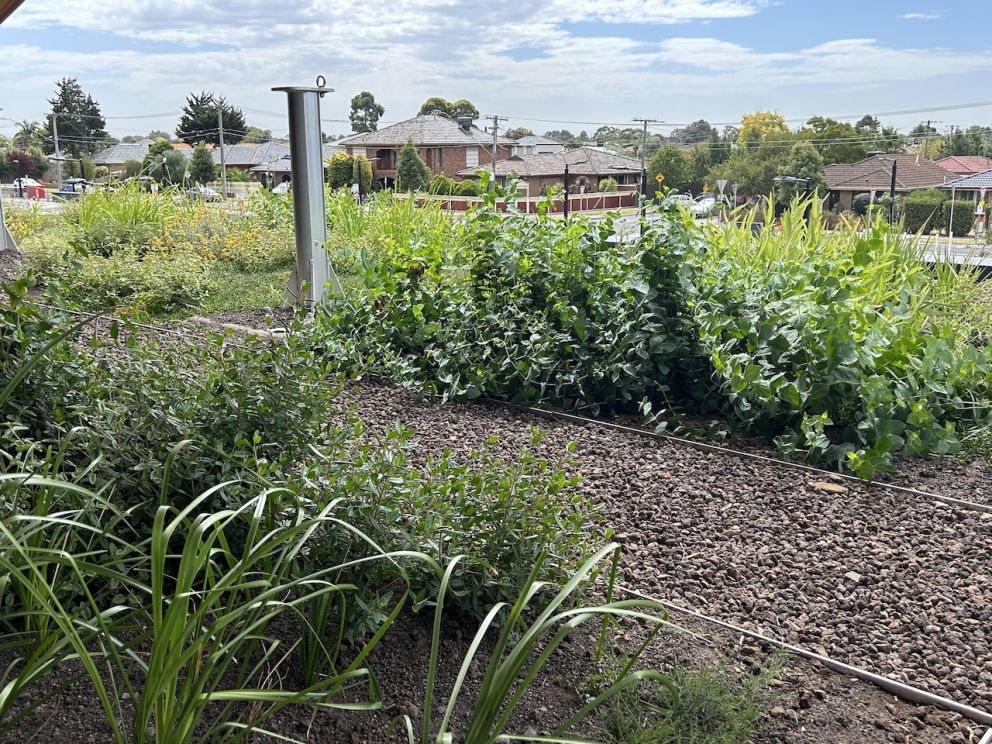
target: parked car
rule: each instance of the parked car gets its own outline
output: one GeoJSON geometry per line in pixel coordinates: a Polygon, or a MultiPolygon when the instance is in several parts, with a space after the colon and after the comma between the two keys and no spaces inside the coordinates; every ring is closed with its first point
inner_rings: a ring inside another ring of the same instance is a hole
{"type": "Polygon", "coordinates": [[[215,190],[209,187],[203,186],[199,186],[186,190],[185,195],[189,198],[212,202],[221,200],[221,195],[215,190]]]}
{"type": "Polygon", "coordinates": [[[679,193],[675,194],[670,194],[668,198],[680,206],[690,210],[692,204],[692,198],[690,194],[682,194],[679,193]]]}
{"type": "Polygon", "coordinates": [[[272,194],[285,194],[290,191],[291,183],[288,181],[284,181],[275,186],[272,190],[272,194]]]}
{"type": "Polygon", "coordinates": [[[707,193],[698,197],[693,203],[691,208],[695,217],[705,217],[711,214],[716,206],[716,199],[707,193]]]}

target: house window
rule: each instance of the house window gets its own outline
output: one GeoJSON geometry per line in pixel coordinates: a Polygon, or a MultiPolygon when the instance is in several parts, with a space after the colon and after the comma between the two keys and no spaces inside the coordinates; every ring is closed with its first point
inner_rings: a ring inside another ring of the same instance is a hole
{"type": "Polygon", "coordinates": [[[365,147],[354,147],[352,153],[354,157],[359,155],[364,156],[368,155],[365,147]]]}
{"type": "Polygon", "coordinates": [[[479,163],[479,153],[477,147],[466,147],[466,167],[478,167],[479,163]]]}

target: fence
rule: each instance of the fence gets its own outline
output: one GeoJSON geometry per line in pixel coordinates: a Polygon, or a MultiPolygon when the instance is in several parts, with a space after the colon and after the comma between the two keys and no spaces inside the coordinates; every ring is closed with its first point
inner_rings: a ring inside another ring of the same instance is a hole
{"type": "MultiPolygon", "coordinates": [[[[628,191],[624,192],[615,192],[569,195],[569,211],[575,213],[591,211],[605,211],[637,207],[638,203],[637,192],[628,191]]],[[[452,211],[466,211],[470,205],[478,205],[483,202],[482,198],[476,197],[437,195],[417,195],[417,205],[421,206],[429,201],[440,202],[441,208],[452,211]]],[[[538,213],[538,204],[548,202],[546,197],[519,198],[514,202],[519,211],[526,213],[538,213]]],[[[557,198],[552,201],[548,211],[555,213],[564,213],[564,199],[557,198]]],[[[499,200],[496,207],[501,211],[507,211],[507,200],[499,200]]]]}

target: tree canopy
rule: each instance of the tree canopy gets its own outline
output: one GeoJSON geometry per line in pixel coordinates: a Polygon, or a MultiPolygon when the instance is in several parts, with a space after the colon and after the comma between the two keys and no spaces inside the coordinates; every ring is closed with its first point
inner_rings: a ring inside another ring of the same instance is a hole
{"type": "Polygon", "coordinates": [[[438,111],[452,119],[456,120],[464,118],[470,119],[474,121],[480,118],[481,115],[479,111],[471,102],[466,99],[459,99],[455,101],[449,101],[441,97],[434,96],[427,99],[422,105],[417,115],[425,115],[438,111]]]}
{"type": "Polygon", "coordinates": [[[398,188],[408,192],[426,190],[430,179],[430,172],[412,141],[408,140],[400,150],[397,162],[396,175],[398,188]]]}
{"type": "Polygon", "coordinates": [[[516,127],[507,130],[505,134],[509,139],[517,139],[528,136],[533,136],[534,132],[530,129],[525,127],[516,127]]]}
{"type": "Polygon", "coordinates": [[[811,141],[821,156],[824,164],[851,163],[864,159],[867,153],[867,149],[858,130],[850,124],[829,118],[814,116],[807,121],[807,125],[797,133],[800,139],[811,141]]]}
{"type": "Polygon", "coordinates": [[[47,139],[53,131],[53,118],[57,118],[61,151],[78,159],[84,153],[92,152],[106,145],[109,138],[105,128],[106,124],[99,105],[91,95],[84,93],[76,78],[66,77],[57,82],[55,96],[49,100],[51,108],[45,119],[45,152],[54,153],[54,139],[47,139]]]}
{"type": "Polygon", "coordinates": [[[828,190],[824,174],[824,160],[817,148],[810,143],[801,141],[794,145],[789,152],[789,156],[780,166],[777,175],[802,179],[795,182],[781,182],[775,183],[776,198],[781,202],[789,202],[792,198],[809,193],[813,194],[817,193],[823,194],[828,190]]]}
{"type": "Polygon", "coordinates": [[[753,147],[765,141],[779,139],[790,135],[790,130],[783,117],[779,113],[764,111],[756,111],[756,112],[742,116],[740,128],[737,135],[737,143],[742,146],[753,147]]]}
{"type": "Polygon", "coordinates": [[[385,111],[384,107],[376,102],[373,94],[368,91],[362,91],[351,99],[350,121],[353,133],[376,132],[379,120],[385,111]]]}
{"type": "Polygon", "coordinates": [[[225,144],[234,144],[240,142],[248,132],[248,128],[243,113],[237,108],[228,103],[224,97],[218,97],[214,93],[205,91],[198,94],[190,94],[187,98],[176,131],[178,138],[188,144],[203,142],[218,145],[220,139],[218,123],[218,111],[222,111],[225,144]]]}
{"type": "Polygon", "coordinates": [[[658,150],[651,158],[647,166],[649,183],[655,182],[658,175],[665,176],[661,185],[676,191],[682,191],[688,189],[691,185],[693,174],[691,166],[691,156],[679,148],[672,145],[666,145],[658,150]]]}
{"type": "Polygon", "coordinates": [[[211,153],[203,142],[199,142],[194,148],[189,164],[189,169],[190,178],[194,183],[203,184],[213,181],[215,178],[215,169],[211,153]]]}

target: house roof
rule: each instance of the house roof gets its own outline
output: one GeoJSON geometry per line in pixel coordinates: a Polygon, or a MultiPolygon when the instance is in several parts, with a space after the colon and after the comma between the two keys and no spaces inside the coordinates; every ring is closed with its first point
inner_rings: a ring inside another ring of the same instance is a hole
{"type": "Polygon", "coordinates": [[[976,174],[992,169],[992,159],[982,156],[950,156],[937,161],[938,165],[961,176],[976,174]]]}
{"type": "MultiPolygon", "coordinates": [[[[629,171],[640,172],[640,161],[634,158],[585,147],[581,147],[560,153],[516,155],[496,162],[496,176],[507,176],[514,173],[520,176],[564,176],[565,163],[569,166],[570,176],[607,176],[629,171]]],[[[473,176],[479,168],[470,167],[459,171],[458,176],[473,176]]]]}
{"type": "Polygon", "coordinates": [[[952,188],[958,190],[971,190],[992,189],[992,168],[985,171],[956,179],[943,184],[940,188],[950,191],[952,188]]]}
{"type": "MultiPolygon", "coordinates": [[[[237,167],[251,167],[279,160],[285,156],[289,155],[289,146],[281,143],[269,142],[255,144],[241,143],[225,146],[224,151],[226,165],[237,167]]],[[[220,148],[214,148],[211,154],[215,164],[221,164],[220,148]]]]}
{"type": "Polygon", "coordinates": [[[853,164],[836,164],[825,167],[825,176],[829,190],[844,191],[855,191],[886,190],[890,188],[891,180],[892,162],[896,162],[896,191],[904,191],[939,186],[954,179],[957,175],[933,162],[911,154],[890,154],[872,156],[853,164]]]}
{"type": "Polygon", "coordinates": [[[564,145],[556,140],[546,137],[534,135],[529,135],[517,138],[516,143],[521,145],[547,146],[551,145],[560,147],[564,147],[564,145]]]}
{"type": "MultiPolygon", "coordinates": [[[[411,139],[415,145],[492,145],[493,137],[472,124],[464,129],[458,122],[438,113],[418,116],[392,125],[377,131],[358,134],[348,138],[343,142],[347,147],[360,146],[384,146],[399,147],[411,139]]],[[[516,141],[500,136],[499,143],[510,145],[516,141]]]]}
{"type": "Polygon", "coordinates": [[[93,156],[94,163],[98,165],[107,165],[122,164],[129,160],[141,161],[146,156],[153,141],[149,139],[143,139],[138,142],[130,143],[119,143],[108,147],[100,151],[93,156]]]}

